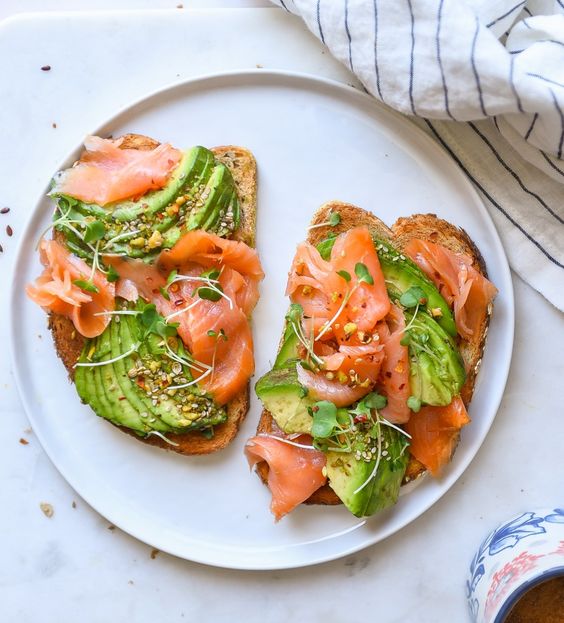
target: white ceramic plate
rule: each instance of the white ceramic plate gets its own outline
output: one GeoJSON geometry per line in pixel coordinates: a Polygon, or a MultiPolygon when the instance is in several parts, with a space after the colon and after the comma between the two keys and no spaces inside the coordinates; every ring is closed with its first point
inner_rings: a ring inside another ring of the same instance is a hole
{"type": "MultiPolygon", "coordinates": [[[[254,320],[257,376],[268,370],[276,351],[287,303],[283,295],[287,273],[296,244],[303,239],[312,211],[329,199],[345,200],[373,211],[390,225],[400,215],[431,211],[464,228],[483,252],[491,278],[499,289],[487,347],[470,412],[474,422],[464,430],[454,460],[439,480],[429,478],[391,509],[363,522],[340,507],[301,507],[276,525],[269,512],[269,491],[249,471],[242,450],[246,439],[253,434],[261,411],[256,397],[239,436],[225,451],[206,457],[185,457],[141,444],[97,417],[80,402],[48,337],[45,314],[25,297],[24,286],[41,271],[34,247],[41,230],[48,224],[53,207],[42,197],[30,220],[19,251],[11,306],[14,370],[26,412],[46,452],[69,483],[92,506],[114,524],[156,548],[184,558],[218,566],[247,569],[267,569],[297,567],[337,558],[382,540],[419,516],[450,488],[475,455],[493,421],[506,383],[513,341],[513,294],[508,264],[494,226],[474,189],[456,166],[435,143],[406,120],[375,103],[372,98],[341,84],[309,76],[261,71],[208,76],[162,90],[124,110],[94,132],[101,135],[137,132],[180,146],[238,144],[253,150],[259,165],[258,247],[266,274],[254,320]]],[[[79,156],[79,147],[61,166],[68,166],[79,156]]]]}

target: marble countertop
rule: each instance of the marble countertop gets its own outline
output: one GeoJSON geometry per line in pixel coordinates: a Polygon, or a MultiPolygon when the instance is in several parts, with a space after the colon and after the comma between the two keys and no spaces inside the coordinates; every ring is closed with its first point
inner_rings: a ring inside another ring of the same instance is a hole
{"type": "MultiPolygon", "coordinates": [[[[44,623],[175,620],[283,622],[299,614],[313,621],[360,621],[372,617],[383,623],[455,623],[467,621],[464,583],[469,560],[482,537],[502,519],[528,508],[562,503],[564,417],[557,380],[564,378],[564,317],[532,289],[514,276],[516,311],[515,351],[505,395],[490,434],[472,464],[451,491],[420,518],[384,542],[348,557],[312,568],[274,572],[244,572],[223,570],[195,564],[155,551],[112,526],[79,498],[54,468],[29,428],[12,380],[7,348],[0,349],[0,505],[0,530],[5,539],[0,560],[0,619],[11,623],[44,623]],[[39,508],[43,502],[51,504],[55,513],[49,519],[39,508]]],[[[13,146],[10,157],[4,148],[0,156],[0,206],[10,206],[12,212],[0,216],[0,291],[7,293],[12,284],[11,270],[19,233],[43,185],[62,158],[89,128],[94,127],[114,110],[150,89],[202,72],[229,69],[257,66],[295,69],[350,81],[350,77],[294,19],[277,10],[268,11],[271,28],[259,28],[258,20],[240,43],[238,58],[224,58],[220,46],[213,45],[197,60],[182,54],[190,48],[182,38],[182,23],[191,18],[188,11],[174,10],[152,21],[157,29],[169,20],[166,37],[155,37],[150,50],[140,44],[147,32],[147,18],[139,14],[114,14],[97,33],[97,54],[77,54],[73,48],[83,28],[94,28],[103,15],[86,20],[78,13],[61,17],[54,14],[45,22],[19,20],[0,24],[0,144],[13,146]],[[53,36],[66,34],[75,70],[72,94],[60,53],[53,54],[53,36]],[[178,53],[160,62],[174,40],[178,53]],[[114,63],[117,43],[125,63],[114,63]],[[48,77],[39,68],[47,63],[54,66],[48,77]],[[15,235],[7,237],[4,226],[11,225],[15,235]],[[7,109],[18,112],[8,117],[7,109]]],[[[82,2],[81,8],[175,8],[173,1],[82,2]]],[[[0,7],[0,19],[18,11],[45,8],[41,0],[7,1],[0,7]]],[[[0,296],[0,341],[7,344],[6,294],[0,296]]],[[[214,2],[214,6],[267,6],[265,2],[214,2]]],[[[49,2],[49,8],[77,8],[76,1],[49,2]]]]}

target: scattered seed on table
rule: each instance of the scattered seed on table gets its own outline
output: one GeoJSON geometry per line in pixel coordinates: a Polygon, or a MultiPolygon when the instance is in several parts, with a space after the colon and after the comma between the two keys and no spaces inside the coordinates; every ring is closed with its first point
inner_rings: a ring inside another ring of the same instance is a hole
{"type": "Polygon", "coordinates": [[[42,502],[40,505],[41,510],[47,518],[51,518],[54,514],[54,510],[52,505],[48,503],[42,502]]]}
{"type": "Polygon", "coordinates": [[[57,127],[57,123],[53,122],[52,125],[52,127],[56,129],[57,127]]]}
{"type": "Polygon", "coordinates": [[[44,71],[49,71],[51,70],[51,66],[49,65],[45,65],[41,67],[41,70],[44,71]]]}
{"type": "Polygon", "coordinates": [[[6,232],[9,237],[11,237],[13,235],[13,231],[11,227],[11,226],[8,225],[6,228],[6,232]]]}
{"type": "Polygon", "coordinates": [[[1,244],[0,246],[0,253],[4,252],[3,251],[3,248],[1,244]]]}
{"type": "Polygon", "coordinates": [[[6,214],[10,212],[10,208],[9,207],[5,207],[1,209],[0,210],[0,214],[6,214]]]}

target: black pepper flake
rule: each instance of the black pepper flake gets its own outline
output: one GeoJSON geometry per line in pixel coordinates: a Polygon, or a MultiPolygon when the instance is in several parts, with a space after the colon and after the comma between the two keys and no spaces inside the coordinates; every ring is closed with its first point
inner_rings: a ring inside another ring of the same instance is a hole
{"type": "Polygon", "coordinates": [[[51,66],[49,65],[45,65],[41,67],[41,70],[44,71],[49,71],[51,70],[51,66]]]}
{"type": "Polygon", "coordinates": [[[5,207],[1,209],[0,210],[0,214],[6,214],[10,212],[10,208],[9,207],[5,207]]]}
{"type": "Polygon", "coordinates": [[[13,231],[11,227],[11,226],[8,225],[6,228],[6,232],[9,237],[11,237],[13,235],[13,231]]]}

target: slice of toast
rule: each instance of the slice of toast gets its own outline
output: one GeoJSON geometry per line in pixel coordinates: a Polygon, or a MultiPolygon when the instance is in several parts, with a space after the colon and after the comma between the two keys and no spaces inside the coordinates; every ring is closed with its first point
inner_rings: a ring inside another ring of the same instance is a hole
{"type": "MultiPolygon", "coordinates": [[[[208,440],[198,431],[181,434],[167,434],[167,438],[177,445],[172,445],[154,434],[144,439],[125,427],[118,427],[142,442],[186,455],[210,454],[226,447],[234,438],[249,409],[249,384],[227,406],[227,419],[225,423],[214,427],[214,436],[208,440]]],[[[230,169],[237,188],[240,202],[240,223],[232,238],[244,242],[250,246],[255,246],[256,218],[257,177],[256,161],[251,152],[241,147],[233,146],[221,146],[210,149],[216,158],[230,169]]],[[[63,316],[52,313],[49,316],[49,327],[52,333],[57,353],[65,366],[72,382],[74,375],[74,365],[80,356],[85,340],[75,329],[72,321],[63,316]]],[[[135,134],[123,135],[120,148],[125,149],[152,150],[160,144],[152,138],[135,134]]],[[[64,235],[60,232],[55,232],[54,237],[64,243],[64,235]]]]}
{"type": "MultiPolygon", "coordinates": [[[[321,206],[313,216],[311,223],[313,225],[328,221],[330,213],[338,212],[341,218],[340,223],[336,226],[319,227],[308,231],[307,241],[314,245],[327,238],[330,233],[339,234],[357,226],[366,226],[374,237],[387,241],[401,252],[412,238],[419,238],[440,244],[452,251],[466,254],[472,258],[474,268],[487,278],[485,263],[479,251],[465,231],[431,214],[420,214],[399,218],[390,228],[375,215],[351,204],[336,201],[332,201],[321,206]]],[[[476,336],[469,342],[458,337],[458,347],[466,367],[467,377],[461,392],[461,396],[466,406],[470,403],[486,339],[489,320],[489,314],[476,336]]],[[[311,504],[341,504],[340,500],[328,484],[313,493],[306,503],[311,504]]],[[[421,476],[427,469],[411,455],[404,478],[404,484],[421,476]]],[[[256,433],[269,433],[276,432],[277,426],[272,416],[267,410],[263,410],[256,433]]],[[[264,462],[257,465],[256,471],[266,485],[268,476],[268,465],[264,462]]]]}

